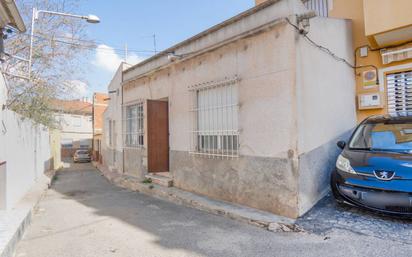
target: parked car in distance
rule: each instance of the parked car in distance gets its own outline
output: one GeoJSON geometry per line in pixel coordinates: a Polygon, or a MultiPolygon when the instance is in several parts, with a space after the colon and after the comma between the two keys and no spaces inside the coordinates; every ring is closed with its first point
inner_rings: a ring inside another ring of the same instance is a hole
{"type": "Polygon", "coordinates": [[[372,116],[364,120],[354,131],[348,143],[341,141],[336,144],[343,150],[336,161],[336,168],[333,172],[331,178],[331,185],[333,194],[336,200],[340,203],[344,203],[388,214],[393,214],[412,217],[412,116],[372,116]]]}
{"type": "Polygon", "coordinates": [[[76,150],[76,151],[73,156],[73,160],[75,163],[78,162],[89,162],[91,161],[91,157],[89,151],[87,150],[76,150]]]}

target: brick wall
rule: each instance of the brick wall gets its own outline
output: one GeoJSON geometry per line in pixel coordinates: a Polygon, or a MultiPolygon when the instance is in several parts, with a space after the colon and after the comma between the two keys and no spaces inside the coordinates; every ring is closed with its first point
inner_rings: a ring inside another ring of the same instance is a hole
{"type": "Polygon", "coordinates": [[[107,107],[108,101],[108,97],[110,97],[106,94],[100,93],[94,93],[93,104],[93,122],[94,120],[93,128],[94,134],[100,134],[102,133],[103,125],[103,114],[107,107]]]}

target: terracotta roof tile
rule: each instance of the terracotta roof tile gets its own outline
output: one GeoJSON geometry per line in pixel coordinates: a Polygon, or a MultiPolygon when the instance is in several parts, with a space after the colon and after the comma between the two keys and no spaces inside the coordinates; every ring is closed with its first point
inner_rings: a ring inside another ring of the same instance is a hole
{"type": "Polygon", "coordinates": [[[87,102],[80,100],[68,100],[54,99],[51,104],[51,108],[56,111],[60,112],[78,114],[88,115],[92,115],[92,103],[87,102]]]}

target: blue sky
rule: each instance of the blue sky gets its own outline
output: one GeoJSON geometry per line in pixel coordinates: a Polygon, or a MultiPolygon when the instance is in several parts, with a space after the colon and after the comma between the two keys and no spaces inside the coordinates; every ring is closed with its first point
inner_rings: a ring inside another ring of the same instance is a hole
{"type": "Polygon", "coordinates": [[[149,51],[154,51],[152,34],[156,34],[157,50],[163,50],[243,11],[254,6],[254,0],[137,0],[82,0],[79,12],[83,14],[94,14],[100,17],[102,23],[95,25],[89,25],[87,29],[90,38],[95,39],[100,50],[92,52],[90,56],[90,65],[86,76],[88,87],[87,93],[90,97],[91,92],[96,91],[104,92],[114,73],[118,61],[124,58],[124,45],[128,44],[130,63],[149,57],[153,52],[137,52],[142,50],[149,51]]]}

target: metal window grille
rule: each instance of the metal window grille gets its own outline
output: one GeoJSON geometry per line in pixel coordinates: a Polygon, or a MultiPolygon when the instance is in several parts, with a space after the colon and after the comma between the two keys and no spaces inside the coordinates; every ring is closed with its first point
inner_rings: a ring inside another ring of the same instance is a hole
{"type": "Polygon", "coordinates": [[[238,85],[239,78],[235,77],[236,78],[226,79],[222,81],[212,82],[196,85],[189,88],[191,95],[191,107],[190,107],[192,122],[191,120],[192,128],[190,132],[190,153],[194,155],[208,156],[210,158],[231,158],[238,157],[239,151],[239,140],[238,117],[239,108],[238,85]]]}
{"type": "Polygon", "coordinates": [[[124,136],[124,145],[127,147],[132,147],[136,148],[144,146],[144,127],[143,123],[144,121],[143,102],[139,102],[139,103],[131,105],[125,106],[124,111],[124,129],[125,127],[124,136]]]}
{"type": "Polygon", "coordinates": [[[412,115],[412,71],[407,71],[405,72],[401,72],[390,74],[386,76],[387,83],[388,105],[388,111],[390,114],[401,115],[412,115]]]}
{"type": "Polygon", "coordinates": [[[329,8],[329,4],[328,1],[330,0],[304,0],[303,2],[307,9],[312,10],[316,12],[318,16],[324,17],[328,17],[329,8]]]}

